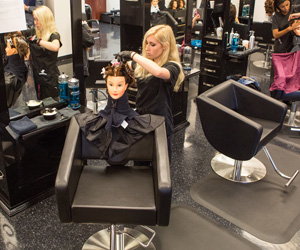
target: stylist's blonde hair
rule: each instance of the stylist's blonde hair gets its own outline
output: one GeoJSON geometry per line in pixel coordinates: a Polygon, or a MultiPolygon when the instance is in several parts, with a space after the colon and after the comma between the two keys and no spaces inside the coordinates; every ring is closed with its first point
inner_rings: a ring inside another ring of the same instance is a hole
{"type": "Polygon", "coordinates": [[[40,38],[46,41],[49,39],[51,34],[55,32],[57,32],[57,30],[53,14],[51,10],[46,6],[41,6],[36,9],[33,12],[36,16],[42,27],[42,30],[40,31],[36,28],[35,27],[37,38],[40,38]]]}
{"type": "MultiPolygon", "coordinates": [[[[142,56],[147,58],[146,47],[146,40],[148,36],[153,35],[157,40],[164,48],[160,61],[157,65],[162,66],[168,62],[173,62],[177,64],[180,68],[180,73],[176,82],[174,89],[176,93],[179,89],[180,85],[184,79],[184,75],[182,69],[178,52],[176,45],[176,41],[174,36],[173,31],[169,25],[156,25],[147,31],[144,36],[142,47],[142,56]]],[[[136,78],[146,78],[152,75],[142,67],[138,63],[134,73],[136,78]]]]}

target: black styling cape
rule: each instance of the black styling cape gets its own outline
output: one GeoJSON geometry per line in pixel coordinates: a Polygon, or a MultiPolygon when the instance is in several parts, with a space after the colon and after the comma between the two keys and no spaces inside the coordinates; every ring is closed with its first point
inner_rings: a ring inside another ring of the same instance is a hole
{"type": "Polygon", "coordinates": [[[145,135],[154,130],[164,122],[164,117],[149,114],[143,115],[138,115],[129,105],[127,92],[125,92],[123,96],[116,100],[112,99],[109,95],[108,99],[107,106],[96,115],[91,112],[76,115],[77,121],[85,137],[98,148],[102,159],[106,159],[117,162],[124,160],[127,156],[129,152],[129,147],[145,135]]]}

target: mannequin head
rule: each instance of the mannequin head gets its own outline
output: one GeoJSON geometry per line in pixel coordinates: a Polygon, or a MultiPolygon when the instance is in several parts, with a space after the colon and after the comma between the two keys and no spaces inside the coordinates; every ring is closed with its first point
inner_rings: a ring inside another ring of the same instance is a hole
{"type": "Polygon", "coordinates": [[[171,0],[169,4],[169,7],[167,8],[172,9],[177,9],[178,5],[179,5],[177,0],[171,0]]]}
{"type": "Polygon", "coordinates": [[[151,5],[156,6],[158,6],[158,0],[152,0],[151,3],[151,5]]]}
{"type": "Polygon", "coordinates": [[[264,4],[266,14],[269,16],[273,16],[272,15],[274,12],[274,0],[266,0],[264,4]]]}
{"type": "Polygon", "coordinates": [[[186,8],[185,7],[185,1],[183,0],[179,0],[179,7],[177,8],[182,9],[186,8]]]}
{"type": "MultiPolygon", "coordinates": [[[[300,27],[295,29],[294,28],[293,32],[296,36],[300,36],[300,27]]],[[[289,23],[290,27],[296,20],[299,21],[297,19],[293,19],[292,20],[291,19],[289,23]]]]}
{"type": "Polygon", "coordinates": [[[112,99],[118,99],[123,96],[128,86],[132,86],[135,82],[135,78],[132,76],[132,72],[131,71],[126,64],[120,63],[121,64],[109,65],[102,69],[103,78],[105,79],[108,93],[112,99]]]}
{"type": "Polygon", "coordinates": [[[7,41],[6,45],[6,49],[5,49],[7,57],[8,56],[10,56],[14,54],[19,54],[21,60],[24,60],[28,53],[28,45],[22,36],[16,33],[8,33],[6,37],[6,41],[7,41]]]}

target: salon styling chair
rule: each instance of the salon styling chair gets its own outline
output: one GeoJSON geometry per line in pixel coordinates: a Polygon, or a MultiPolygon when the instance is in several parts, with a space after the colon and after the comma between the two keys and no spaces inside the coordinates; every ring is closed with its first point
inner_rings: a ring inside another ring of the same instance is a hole
{"type": "Polygon", "coordinates": [[[124,225],[168,226],[169,222],[171,201],[171,185],[167,141],[164,123],[130,147],[130,151],[127,160],[142,161],[150,161],[152,166],[127,166],[116,163],[112,165],[88,165],[88,159],[99,159],[100,155],[98,149],[84,138],[75,118],[72,118],[65,143],[59,167],[55,185],[59,217],[62,223],[93,223],[110,224],[109,228],[100,231],[89,238],[82,249],[112,249],[116,250],[131,249],[155,249],[151,241],[155,235],[154,231],[146,226],[142,226],[142,231],[147,231],[147,235],[152,234],[149,238],[132,228],[124,227],[124,225]]]}
{"type": "MultiPolygon", "coordinates": [[[[265,54],[265,58],[264,61],[257,61],[253,62],[254,66],[265,69],[270,69],[271,67],[271,55],[273,52],[273,47],[275,39],[273,38],[272,29],[272,23],[270,22],[253,22],[253,23],[250,29],[255,31],[255,39],[261,47],[267,47],[265,54]]],[[[270,76],[270,72],[268,72],[264,74],[267,76],[270,76]]]]}
{"type": "Polygon", "coordinates": [[[92,33],[97,33],[97,35],[100,31],[100,25],[98,20],[96,19],[92,19],[92,9],[90,5],[89,4],[85,4],[85,8],[86,18],[88,24],[90,28],[92,33]]]}
{"type": "Polygon", "coordinates": [[[107,94],[102,90],[107,88],[106,87],[106,83],[104,79],[103,80],[103,76],[100,71],[111,63],[111,60],[107,59],[103,59],[90,57],[88,58],[89,68],[89,75],[85,80],[86,89],[90,89],[89,90],[92,95],[93,110],[94,114],[98,114],[99,110],[98,102],[100,101],[100,97],[98,94],[100,93],[103,98],[104,96],[104,100],[108,99],[107,98],[107,94]]]}
{"type": "Polygon", "coordinates": [[[244,40],[249,40],[249,31],[248,26],[247,24],[237,23],[233,23],[233,27],[234,31],[237,31],[238,35],[239,33],[241,39],[244,40]]]}
{"type": "Polygon", "coordinates": [[[273,161],[266,147],[267,144],[280,132],[287,110],[287,106],[283,103],[258,91],[244,85],[233,80],[228,80],[203,93],[196,98],[197,105],[203,130],[208,141],[219,153],[212,160],[211,164],[214,171],[222,177],[233,182],[248,183],[257,181],[263,178],[266,174],[266,169],[264,165],[254,157],[261,149],[263,149],[275,170],[281,176],[289,181],[284,186],[289,186],[298,174],[298,170],[290,177],[280,172],[273,161]]]}

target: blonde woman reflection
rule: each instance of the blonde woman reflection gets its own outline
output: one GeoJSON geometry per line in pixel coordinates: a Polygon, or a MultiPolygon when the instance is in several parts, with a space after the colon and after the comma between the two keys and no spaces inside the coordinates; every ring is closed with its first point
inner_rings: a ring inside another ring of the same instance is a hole
{"type": "Polygon", "coordinates": [[[58,52],[62,44],[60,40],[60,35],[57,30],[53,14],[49,8],[45,6],[41,6],[33,11],[34,22],[35,24],[35,28],[21,32],[26,36],[30,46],[30,59],[32,65],[33,75],[37,97],[38,99],[42,99],[49,97],[58,98],[59,96],[58,82],[59,72],[58,68],[56,64],[57,62],[58,52]]]}

